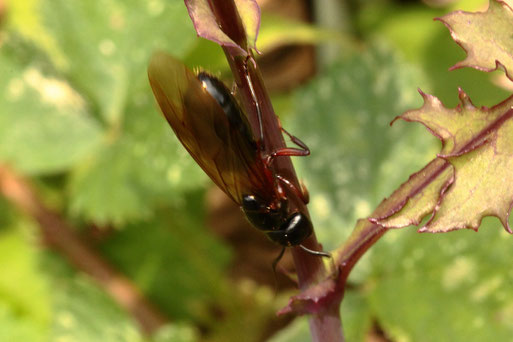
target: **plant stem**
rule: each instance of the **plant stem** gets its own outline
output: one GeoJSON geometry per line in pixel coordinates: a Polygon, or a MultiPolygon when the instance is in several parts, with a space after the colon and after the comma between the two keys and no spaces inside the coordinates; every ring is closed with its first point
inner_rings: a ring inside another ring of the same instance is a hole
{"type": "MultiPolygon", "coordinates": [[[[243,25],[234,2],[225,0],[208,0],[219,25],[228,36],[248,52],[249,57],[234,55],[232,49],[223,48],[233,74],[242,103],[252,128],[254,136],[258,137],[263,136],[263,153],[269,154],[278,149],[286,147],[279,122],[275,114],[260,72],[251,52],[248,46],[243,25]],[[244,33],[241,39],[240,31],[244,33]]],[[[340,300],[310,316],[310,327],[313,341],[343,341],[339,311],[340,300]]],[[[297,247],[291,249],[298,277],[299,287],[303,290],[327,277],[327,271],[320,257],[309,254],[297,247]]],[[[273,162],[273,168],[275,172],[285,178],[299,189],[301,188],[290,157],[278,157],[273,162]]],[[[297,210],[309,216],[305,203],[287,189],[289,201],[289,209],[297,210]]],[[[309,249],[318,250],[322,249],[318,242],[314,232],[310,237],[302,243],[309,249]]]]}
{"type": "Polygon", "coordinates": [[[379,225],[372,223],[366,219],[360,219],[350,236],[345,242],[341,249],[337,250],[337,255],[334,256],[336,265],[339,265],[340,273],[338,277],[338,286],[343,289],[345,288],[345,284],[350,273],[356,263],[370,247],[380,239],[388,230],[379,225]]]}

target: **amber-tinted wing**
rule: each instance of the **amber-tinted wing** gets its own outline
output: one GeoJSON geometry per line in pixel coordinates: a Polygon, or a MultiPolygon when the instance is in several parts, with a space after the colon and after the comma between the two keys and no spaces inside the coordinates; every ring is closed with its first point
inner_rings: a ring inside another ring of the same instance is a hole
{"type": "MultiPolygon", "coordinates": [[[[257,153],[251,129],[243,130],[232,125],[215,99],[207,93],[197,78],[183,63],[169,55],[159,52],[152,57],[148,70],[149,80],[155,96],[165,117],[173,129],[176,135],[195,160],[217,185],[239,205],[243,195],[256,194],[265,199],[271,199],[274,193],[274,187],[272,181],[263,169],[264,165],[257,153]]],[[[244,117],[244,124],[249,125],[244,117]]]]}

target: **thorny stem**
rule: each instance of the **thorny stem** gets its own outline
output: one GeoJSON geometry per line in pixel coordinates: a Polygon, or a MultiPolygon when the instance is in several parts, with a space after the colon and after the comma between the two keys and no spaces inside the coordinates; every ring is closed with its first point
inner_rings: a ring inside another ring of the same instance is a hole
{"type": "MultiPolygon", "coordinates": [[[[252,53],[247,47],[248,46],[245,34],[239,35],[245,31],[233,1],[221,0],[208,0],[214,14],[220,26],[227,35],[249,53],[249,57],[233,55],[233,50],[223,48],[233,74],[242,103],[247,114],[255,136],[263,136],[263,153],[269,154],[278,149],[286,147],[279,123],[274,111],[257,65],[254,61],[252,53]],[[261,114],[261,123],[257,109],[257,104],[261,114]]],[[[309,321],[312,335],[314,341],[344,341],[341,330],[341,323],[339,311],[340,298],[310,317],[309,321]]],[[[327,276],[327,271],[320,257],[310,255],[298,247],[291,248],[300,287],[303,290],[315,284],[327,276]]],[[[301,188],[291,161],[290,157],[281,156],[272,163],[275,172],[288,180],[298,188],[301,188]]],[[[289,206],[309,215],[305,204],[295,195],[284,189],[288,192],[290,202],[289,206]]],[[[302,244],[307,248],[315,250],[322,250],[314,233],[302,244]]]]}
{"type": "Polygon", "coordinates": [[[73,264],[79,269],[88,274],[122,307],[133,315],[145,333],[150,335],[164,325],[167,321],[159,311],[145,299],[133,283],[103,259],[79,237],[74,233],[75,229],[59,215],[45,206],[27,181],[22,178],[7,167],[0,164],[0,193],[14,205],[38,222],[41,229],[43,239],[46,245],[61,253],[73,264]]]}

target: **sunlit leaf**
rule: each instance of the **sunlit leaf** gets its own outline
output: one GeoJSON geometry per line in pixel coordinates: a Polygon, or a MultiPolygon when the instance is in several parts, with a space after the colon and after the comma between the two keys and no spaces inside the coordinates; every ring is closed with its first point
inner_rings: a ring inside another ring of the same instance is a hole
{"type": "Polygon", "coordinates": [[[69,279],[61,279],[55,286],[55,310],[53,326],[52,340],[58,341],[63,340],[74,342],[103,341],[116,342],[142,342],[143,339],[134,321],[110,298],[89,279],[82,276],[75,276],[69,279]]]}
{"type": "Polygon", "coordinates": [[[91,158],[73,171],[71,179],[71,209],[74,214],[100,224],[112,223],[117,225],[150,216],[154,207],[162,203],[175,203],[183,201],[183,193],[188,190],[196,189],[205,185],[206,177],[200,168],[181,146],[155,105],[148,88],[148,96],[140,98],[135,104],[127,104],[129,110],[126,115],[123,134],[114,141],[106,144],[91,158]]]}
{"type": "MultiPolygon", "coordinates": [[[[51,291],[47,277],[40,267],[39,262],[40,254],[32,243],[33,239],[29,238],[20,228],[4,227],[0,232],[0,269],[3,269],[0,273],[0,341],[24,341],[28,340],[40,342],[47,340],[52,311],[50,295],[51,291]]],[[[24,230],[28,225],[23,225],[24,230]]]]}
{"type": "Polygon", "coordinates": [[[200,340],[198,337],[199,333],[195,329],[188,325],[184,324],[172,323],[161,328],[156,332],[152,336],[147,342],[192,342],[200,340]]]}
{"type": "Polygon", "coordinates": [[[419,234],[413,230],[390,231],[375,247],[371,258],[373,271],[365,286],[371,310],[377,322],[391,340],[423,342],[440,341],[463,342],[499,341],[508,341],[513,333],[513,325],[510,318],[513,313],[513,297],[510,290],[513,277],[509,260],[505,257],[511,250],[511,236],[498,228],[499,224],[495,219],[485,219],[478,235],[471,231],[460,231],[447,234],[419,234]]]}
{"type": "Polygon", "coordinates": [[[43,342],[47,341],[47,331],[36,323],[25,317],[21,317],[14,312],[11,308],[7,306],[0,300],[0,341],[24,341],[43,342]]]}
{"type": "Polygon", "coordinates": [[[470,67],[485,71],[490,71],[500,68],[504,69],[508,77],[513,81],[513,11],[509,5],[505,2],[497,0],[490,0],[489,7],[486,12],[482,12],[474,13],[459,11],[454,12],[439,18],[449,29],[454,40],[464,48],[468,55],[465,60],[457,63],[453,68],[470,67]]]}
{"type": "MultiPolygon", "coordinates": [[[[460,105],[454,109],[446,109],[437,98],[423,93],[425,103],[422,108],[406,112],[400,118],[409,121],[421,122],[436,136],[442,141],[443,147],[435,166],[419,178],[413,177],[398,190],[399,193],[408,187],[411,195],[427,196],[421,198],[414,210],[407,209],[396,214],[391,211],[391,220],[403,219],[410,220],[409,224],[418,224],[426,212],[433,211],[434,215],[420,231],[441,232],[465,228],[478,229],[483,216],[495,216],[499,218],[506,229],[511,232],[508,222],[508,216],[512,206],[513,182],[510,170],[513,166],[513,158],[511,141],[513,133],[513,97],[491,108],[476,108],[464,92],[460,91],[460,105]],[[437,184],[438,194],[431,187],[437,184]],[[429,209],[425,210],[426,204],[429,209]]],[[[376,222],[388,226],[394,224],[377,218],[376,222]]]]}
{"type": "Polygon", "coordinates": [[[100,144],[101,130],[98,124],[90,117],[84,100],[65,80],[44,73],[36,61],[25,66],[15,51],[23,47],[13,43],[3,45],[0,51],[0,68],[2,75],[0,79],[0,106],[2,110],[0,116],[0,160],[28,173],[49,173],[65,170],[80,161],[89,154],[100,144]]]}
{"type": "MultiPolygon", "coordinates": [[[[126,104],[134,95],[141,82],[146,82],[144,76],[147,62],[154,49],[163,49],[179,56],[184,55],[194,42],[195,36],[182,1],[178,0],[167,1],[159,0],[144,1],[138,0],[127,1],[115,0],[85,1],[73,1],[57,0],[44,3],[41,7],[41,21],[46,29],[56,41],[58,53],[63,56],[63,61],[53,58],[56,64],[65,74],[79,91],[92,101],[102,118],[111,125],[119,124],[126,112],[126,104]]],[[[54,56],[55,52],[49,51],[50,56],[54,56]]]]}

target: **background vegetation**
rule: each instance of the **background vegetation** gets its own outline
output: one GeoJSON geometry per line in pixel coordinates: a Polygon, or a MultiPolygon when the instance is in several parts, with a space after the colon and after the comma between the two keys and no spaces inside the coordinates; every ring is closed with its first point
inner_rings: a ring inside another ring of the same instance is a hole
{"type": "MultiPolygon", "coordinates": [[[[145,74],[149,57],[156,48],[170,52],[192,67],[203,68],[230,80],[220,47],[196,37],[182,0],[100,0],[96,1],[32,0],[0,2],[0,182],[3,195],[0,201],[0,341],[242,341],[309,341],[306,319],[276,318],[274,313],[284,305],[294,286],[282,276],[275,289],[270,263],[280,250],[244,222],[241,214],[210,182],[179,144],[159,114],[145,74]],[[19,202],[10,195],[13,184],[38,197],[19,202]],[[72,236],[49,230],[43,217],[58,217],[58,229],[73,229],[72,236]],[[142,313],[123,298],[141,293],[145,299],[142,313]],[[45,206],[43,211],[27,209],[27,202],[45,206]],[[62,246],[88,252],[75,255],[62,246]]],[[[461,85],[477,106],[494,104],[508,97],[508,84],[495,73],[488,74],[468,69],[446,71],[465,55],[442,24],[431,20],[455,9],[484,10],[488,4],[475,0],[446,3],[399,2],[382,0],[341,2],[333,0],[291,1],[262,1],[263,19],[258,46],[264,53],[260,63],[284,126],[307,143],[313,155],[294,161],[311,194],[310,208],[318,237],[328,251],[336,246],[348,235],[356,219],[364,216],[435,154],[440,144],[419,126],[398,121],[391,129],[388,122],[404,111],[422,105],[416,87],[439,97],[449,108],[457,104],[457,87],[461,85]]],[[[510,291],[513,275],[508,258],[512,242],[496,219],[486,219],[478,234],[468,230],[436,235],[418,234],[412,227],[388,233],[355,268],[341,309],[347,341],[507,341],[513,334],[513,296],[510,291]]]]}

